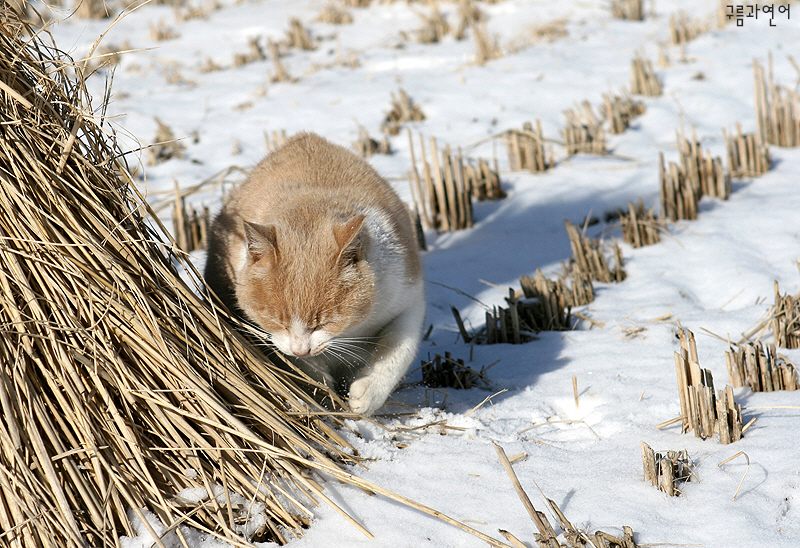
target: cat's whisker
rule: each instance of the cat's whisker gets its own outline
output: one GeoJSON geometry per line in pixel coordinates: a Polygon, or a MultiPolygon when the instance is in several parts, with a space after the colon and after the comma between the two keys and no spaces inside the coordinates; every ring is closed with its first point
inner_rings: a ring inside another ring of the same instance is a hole
{"type": "Polygon", "coordinates": [[[346,345],[331,345],[329,344],[325,351],[328,352],[332,355],[337,358],[344,356],[350,357],[354,360],[362,364],[367,364],[367,356],[365,356],[361,353],[357,352],[358,349],[354,349],[346,345]]]}
{"type": "Polygon", "coordinates": [[[367,365],[371,354],[366,354],[344,346],[337,346],[328,349],[329,355],[335,358],[346,365],[351,366],[354,364],[358,364],[362,366],[367,365]]]}
{"type": "MultiPolygon", "coordinates": [[[[366,337],[362,339],[356,339],[350,340],[344,339],[344,342],[350,343],[353,346],[357,348],[363,348],[365,351],[368,348],[373,349],[369,352],[374,353],[377,349],[388,348],[392,348],[392,345],[379,343],[377,341],[378,337],[373,337],[377,340],[372,340],[366,337]],[[366,345],[362,344],[366,342],[366,345]]],[[[342,340],[341,338],[336,340],[342,340]]]]}
{"type": "Polygon", "coordinates": [[[240,324],[232,326],[239,332],[245,334],[254,335],[259,337],[268,341],[272,341],[272,334],[268,332],[259,326],[255,324],[249,323],[244,324],[240,324]]]}

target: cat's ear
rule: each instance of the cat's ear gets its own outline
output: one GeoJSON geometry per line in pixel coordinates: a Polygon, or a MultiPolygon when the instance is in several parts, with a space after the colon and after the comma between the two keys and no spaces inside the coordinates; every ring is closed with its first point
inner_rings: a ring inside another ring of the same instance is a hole
{"type": "Polygon", "coordinates": [[[355,252],[355,257],[360,259],[359,254],[362,243],[356,238],[363,226],[365,215],[359,214],[347,222],[334,225],[333,229],[334,235],[338,248],[337,261],[344,255],[350,256],[352,252],[355,252]]]}
{"type": "Polygon", "coordinates": [[[244,235],[248,253],[249,261],[254,264],[265,259],[273,264],[277,261],[279,254],[278,250],[276,229],[274,225],[263,225],[251,223],[243,220],[244,235]]]}

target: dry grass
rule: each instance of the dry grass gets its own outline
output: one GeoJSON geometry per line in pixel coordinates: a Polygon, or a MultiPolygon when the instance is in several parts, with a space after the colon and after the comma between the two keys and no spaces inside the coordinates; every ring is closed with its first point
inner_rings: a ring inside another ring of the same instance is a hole
{"type": "Polygon", "coordinates": [[[146,149],[149,165],[155,165],[173,158],[185,158],[185,145],[179,140],[175,136],[171,128],[159,119],[155,118],[157,129],[153,144],[146,149]]]}
{"type": "Polygon", "coordinates": [[[302,23],[299,19],[293,18],[290,21],[289,28],[287,31],[287,40],[288,46],[298,48],[309,51],[316,49],[316,46],[311,38],[307,28],[302,23]]]}
{"type": "Polygon", "coordinates": [[[453,231],[471,227],[473,222],[472,203],[474,181],[468,179],[462,155],[452,153],[449,146],[440,151],[434,138],[429,140],[431,161],[429,164],[424,138],[419,135],[421,159],[419,170],[412,134],[410,129],[408,133],[412,164],[409,176],[410,187],[416,209],[419,213],[423,226],[445,232],[453,231]]]}
{"type": "Polygon", "coordinates": [[[408,94],[400,87],[397,96],[391,92],[392,107],[386,116],[381,128],[387,135],[397,135],[403,123],[414,121],[420,121],[425,120],[425,116],[418,104],[414,103],[408,94]]]}
{"type": "MultiPolygon", "coordinates": [[[[555,280],[547,279],[538,268],[534,277],[528,276],[521,276],[519,280],[524,293],[527,298],[537,297],[541,302],[550,302],[550,310],[566,309],[587,304],[594,300],[594,290],[591,275],[581,270],[574,261],[568,261],[569,265],[562,261],[562,272],[555,280]]],[[[569,322],[561,322],[562,327],[569,327],[569,322]]],[[[548,316],[555,316],[555,314],[548,314],[548,316]]]]}
{"type": "Polygon", "coordinates": [[[77,6],[75,13],[77,17],[85,19],[97,19],[106,18],[111,15],[105,0],[80,0],[77,6]]]}
{"type": "MultiPolygon", "coordinates": [[[[539,533],[534,533],[536,544],[541,548],[585,548],[589,546],[593,548],[637,548],[632,527],[622,526],[623,535],[621,538],[598,530],[593,534],[578,529],[572,524],[554,501],[545,496],[543,492],[539,489],[542,496],[546,501],[552,515],[558,523],[562,531],[561,535],[557,535],[544,512],[536,510],[520,482],[505,451],[498,444],[493,443],[499,458],[517,494],[539,533]],[[562,536],[567,544],[562,543],[558,538],[562,536]]],[[[522,548],[526,546],[511,533],[500,530],[502,534],[517,548],[522,548]]]]}
{"type": "Polygon", "coordinates": [[[502,189],[499,176],[499,170],[496,158],[494,159],[493,166],[490,166],[489,161],[484,159],[472,160],[468,158],[464,167],[465,186],[471,188],[474,196],[478,201],[491,200],[498,200],[506,197],[506,193],[502,189]]]}
{"type": "Polygon", "coordinates": [[[659,152],[659,182],[662,210],[665,217],[674,222],[678,220],[692,220],[697,218],[697,204],[699,200],[699,190],[687,183],[686,175],[678,164],[671,162],[665,167],[663,152],[659,152]]]}
{"type": "Polygon", "coordinates": [[[542,43],[550,43],[568,36],[567,24],[568,20],[563,18],[544,23],[532,25],[525,31],[521,33],[507,43],[504,48],[511,54],[519,52],[528,47],[542,43]]]}
{"type": "Polygon", "coordinates": [[[315,20],[325,23],[337,25],[348,24],[352,23],[353,19],[352,15],[347,11],[341,8],[335,4],[331,3],[324,6],[315,20]]]}
{"type": "Polygon", "coordinates": [[[775,345],[764,346],[761,342],[747,342],[736,349],[732,347],[726,354],[726,361],[730,379],[733,387],[747,386],[754,392],[763,392],[779,390],[788,390],[792,391],[800,389],[797,376],[796,365],[777,353],[775,345]]]}
{"type": "Polygon", "coordinates": [[[110,44],[102,44],[97,50],[97,55],[88,62],[88,68],[92,71],[96,71],[108,66],[113,66],[118,64],[121,58],[123,52],[130,51],[134,48],[127,41],[120,45],[110,44]]]}
{"type": "Polygon", "coordinates": [[[429,139],[431,160],[429,164],[424,138],[419,135],[421,163],[418,167],[412,134],[409,129],[409,141],[412,163],[409,178],[411,193],[422,223],[427,228],[432,228],[442,231],[452,231],[471,227],[473,221],[472,200],[495,200],[503,198],[507,194],[502,190],[496,158],[492,168],[488,160],[464,158],[460,149],[454,154],[447,144],[441,152],[434,138],[429,139]]]}
{"type": "Polygon", "coordinates": [[[240,67],[252,63],[266,60],[267,56],[260,44],[258,37],[252,37],[248,39],[248,50],[243,53],[238,53],[234,54],[233,65],[235,67],[240,67]]]}
{"type": "Polygon", "coordinates": [[[671,496],[680,495],[679,482],[689,482],[693,476],[693,468],[686,450],[678,451],[668,451],[664,454],[655,452],[647,443],[641,442],[644,475],[644,481],[649,482],[660,490],[671,496]]]}
{"type": "Polygon", "coordinates": [[[486,377],[486,371],[489,367],[484,366],[479,372],[465,365],[464,359],[453,358],[450,352],[445,352],[444,356],[437,354],[433,358],[422,362],[421,368],[423,384],[431,388],[444,388],[469,389],[475,386],[487,387],[491,384],[486,377]]]}
{"type": "Polygon", "coordinates": [[[764,69],[755,59],[753,63],[754,67],[756,116],[761,142],[788,147],[800,146],[800,94],[790,89],[775,84],[772,68],[772,60],[770,54],[768,75],[765,76],[764,69]]]}
{"type": "Polygon", "coordinates": [[[509,546],[440,513],[341,470],[341,464],[359,462],[352,449],[334,429],[338,417],[353,417],[334,394],[285,364],[278,367],[242,336],[250,330],[197,295],[205,290],[199,275],[172,243],[162,241],[143,216],[150,214],[160,233],[166,233],[131,181],[106,121],[94,115],[82,78],[86,66],[76,66],[41,34],[6,21],[0,27],[0,119],[4,138],[0,145],[0,326],[0,524],[3,545],[11,548],[117,546],[121,535],[135,536],[127,511],[148,529],[158,548],[187,545],[182,527],[190,526],[242,548],[256,541],[286,542],[310,523],[311,507],[325,501],[370,539],[371,534],[325,495],[314,470],[414,508],[479,537],[494,547],[509,546]],[[143,513],[149,512],[165,525],[163,539],[143,513]],[[178,495],[192,488],[192,501],[178,495]],[[35,38],[23,39],[16,28],[35,38]]]}
{"type": "Polygon", "coordinates": [[[156,42],[170,40],[179,38],[180,34],[172,28],[166,24],[163,20],[159,20],[158,24],[148,23],[151,39],[156,42]]]}
{"type": "MultiPolygon", "coordinates": [[[[557,330],[562,328],[555,325],[544,316],[542,303],[536,300],[520,300],[514,290],[510,288],[509,295],[505,300],[509,307],[496,306],[485,312],[486,325],[474,333],[469,333],[466,328],[457,309],[453,306],[451,309],[464,342],[475,344],[493,344],[504,343],[519,344],[528,342],[536,338],[535,333],[544,330],[557,330]]],[[[569,322],[569,314],[567,310],[566,317],[565,322],[569,322]]]]}
{"type": "Polygon", "coordinates": [[[615,242],[612,247],[615,262],[613,271],[609,266],[604,253],[604,242],[586,236],[573,224],[565,220],[565,226],[568,234],[573,255],[570,266],[580,274],[586,275],[591,279],[606,283],[623,281],[626,275],[623,266],[623,261],[620,248],[615,242]]]}
{"type": "Polygon", "coordinates": [[[203,205],[198,209],[186,202],[186,197],[182,195],[176,181],[175,188],[175,197],[173,201],[172,214],[173,234],[177,247],[183,251],[188,253],[198,249],[206,249],[208,233],[210,226],[210,212],[208,207],[203,205]]]}
{"type": "Polygon", "coordinates": [[[459,17],[459,26],[453,31],[453,35],[456,40],[462,40],[466,38],[467,30],[472,26],[487,19],[485,15],[475,4],[474,0],[459,0],[459,7],[458,11],[459,17]]]}
{"type": "Polygon", "coordinates": [[[476,45],[475,64],[482,65],[490,60],[502,57],[504,54],[502,49],[499,44],[497,36],[490,35],[483,21],[476,21],[471,24],[476,45]]]}
{"type": "MultiPolygon", "coordinates": [[[[526,298],[536,300],[535,314],[537,318],[536,327],[541,330],[566,330],[571,328],[571,322],[570,307],[576,305],[573,294],[564,282],[564,277],[554,281],[546,278],[538,268],[534,276],[522,276],[519,280],[526,298]]],[[[581,284],[573,284],[573,289],[582,291],[585,295],[579,300],[584,301],[579,304],[586,304],[594,299],[593,287],[589,279],[588,286],[581,284]]]]}
{"type": "Polygon", "coordinates": [[[677,15],[671,15],[669,32],[671,46],[684,44],[696,38],[702,34],[708,31],[708,25],[697,20],[693,20],[688,17],[684,11],[679,11],[677,15]]]}
{"type": "Polygon", "coordinates": [[[658,96],[662,94],[662,86],[660,80],[655,74],[650,61],[637,56],[632,60],[631,79],[631,93],[646,96],[658,96]]]}
{"type": "Polygon", "coordinates": [[[217,0],[207,0],[200,4],[193,5],[192,3],[176,2],[172,3],[174,13],[176,22],[180,23],[195,19],[206,19],[212,13],[222,8],[222,4],[217,0]]]}
{"type": "Polygon", "coordinates": [[[697,203],[703,195],[727,199],[731,191],[730,176],[725,173],[721,158],[710,156],[702,147],[693,127],[690,140],[686,138],[682,128],[677,133],[677,146],[681,164],[670,162],[668,167],[665,166],[663,153],[660,153],[659,163],[660,167],[659,174],[660,189],[662,206],[665,217],[672,221],[683,220],[691,220],[697,217],[697,203]]]}
{"type": "Polygon", "coordinates": [[[509,160],[510,169],[515,170],[529,169],[533,173],[546,171],[554,165],[552,149],[545,149],[544,143],[545,139],[542,134],[541,123],[537,119],[535,128],[530,122],[523,123],[523,130],[508,130],[503,135],[509,160]]]}
{"type": "Polygon", "coordinates": [[[374,154],[381,154],[388,155],[392,154],[391,146],[387,137],[380,141],[372,138],[365,128],[359,128],[359,139],[353,143],[353,147],[357,154],[361,155],[363,157],[368,157],[374,154]]]}
{"type": "Polygon", "coordinates": [[[273,83],[278,82],[291,82],[295,80],[289,73],[288,71],[281,61],[281,54],[279,44],[271,39],[269,39],[268,44],[269,56],[273,62],[274,72],[270,79],[273,83]]]}
{"type": "Polygon", "coordinates": [[[644,102],[639,101],[635,101],[629,97],[622,97],[615,95],[607,94],[603,94],[603,104],[600,109],[601,116],[605,119],[609,121],[610,131],[613,134],[618,134],[624,132],[630,125],[631,120],[636,117],[644,114],[645,110],[644,102]]]}
{"type": "Polygon", "coordinates": [[[661,241],[661,233],[666,231],[665,223],[654,212],[653,208],[646,209],[641,198],[636,205],[629,201],[629,209],[627,213],[621,213],[620,218],[622,229],[623,241],[631,245],[635,248],[653,244],[661,241]]]}
{"type": "Polygon", "coordinates": [[[775,303],[770,312],[773,333],[776,345],[788,349],[800,348],[800,295],[780,295],[778,281],[774,283],[775,303]]]}
{"type": "Polygon", "coordinates": [[[199,65],[198,70],[202,73],[214,72],[218,71],[223,70],[224,67],[215,61],[210,57],[206,56],[201,64],[199,65]]]}
{"type": "Polygon", "coordinates": [[[288,138],[286,130],[277,130],[271,133],[264,131],[265,143],[267,154],[278,149],[286,142],[288,138]]]}
{"type": "Polygon", "coordinates": [[[0,260],[2,265],[0,322],[5,336],[0,340],[0,525],[10,546],[55,546],[116,545],[118,536],[134,534],[125,511],[149,510],[169,528],[177,543],[183,540],[178,524],[190,525],[242,546],[256,539],[284,542],[308,523],[311,504],[320,499],[319,487],[304,471],[315,467],[338,470],[336,460],[354,461],[339,449],[347,444],[320,418],[327,412],[308,394],[314,391],[330,400],[336,397],[295,373],[277,368],[251,346],[183,281],[173,265],[182,263],[199,285],[199,277],[170,244],[160,241],[142,217],[148,208],[131,185],[113,139],[91,111],[79,68],[43,41],[45,33],[28,42],[8,32],[9,25],[0,30],[0,64],[4,76],[0,98],[4,138],[0,153],[0,260]],[[263,530],[246,532],[240,525],[249,514],[234,493],[256,503],[266,519],[263,530]],[[175,496],[188,487],[204,492],[219,487],[223,496],[190,503],[175,496]]]}
{"type": "Polygon", "coordinates": [[[764,144],[756,134],[752,133],[742,134],[741,125],[737,124],[737,134],[729,136],[723,129],[723,137],[726,143],[728,163],[728,171],[731,177],[750,177],[762,174],[769,170],[771,166],[770,154],[768,145],[764,144]]]}
{"type": "Polygon", "coordinates": [[[562,131],[567,155],[570,156],[578,153],[607,154],[605,134],[602,124],[602,119],[595,114],[589,102],[585,101],[580,105],[574,110],[570,109],[564,112],[568,124],[562,131]]]}
{"type": "Polygon", "coordinates": [[[423,22],[422,26],[416,31],[417,40],[422,43],[437,43],[449,33],[451,32],[451,27],[439,9],[438,2],[431,2],[430,6],[431,10],[429,14],[419,13],[418,15],[422,18],[423,22]]]}
{"type": "Polygon", "coordinates": [[[695,436],[703,439],[712,438],[718,433],[720,443],[727,444],[741,439],[743,432],[741,406],[735,403],[732,387],[729,385],[715,393],[713,380],[710,370],[700,368],[695,340],[692,332],[679,328],[681,351],[674,354],[678,383],[682,426],[683,432],[693,431],[695,436]]]}
{"type": "Polygon", "coordinates": [[[639,21],[644,20],[643,0],[611,0],[611,13],[614,18],[626,20],[635,20],[639,21]]]}
{"type": "Polygon", "coordinates": [[[712,156],[703,149],[693,126],[690,140],[685,136],[682,127],[677,136],[677,147],[680,155],[681,169],[685,176],[688,185],[698,193],[698,197],[707,196],[727,199],[730,193],[730,178],[725,174],[721,158],[712,156]]]}

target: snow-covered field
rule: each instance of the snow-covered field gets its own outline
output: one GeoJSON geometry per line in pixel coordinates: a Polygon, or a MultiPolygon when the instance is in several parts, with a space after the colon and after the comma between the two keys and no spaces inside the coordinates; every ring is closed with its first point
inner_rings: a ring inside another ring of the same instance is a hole
{"type": "MultiPolygon", "coordinates": [[[[404,89],[428,117],[410,127],[475,157],[498,157],[506,199],[475,204],[475,227],[450,234],[426,233],[427,323],[434,326],[419,358],[450,352],[475,369],[500,361],[487,374],[493,386],[469,391],[408,386],[395,393],[385,412],[405,414],[356,423],[347,437],[370,462],[355,473],[502,540],[497,529],[506,529],[533,548],[535,529],[499,461],[492,441],[511,455],[526,453],[513,467],[537,509],[547,511],[541,493],[554,500],[577,528],[619,534],[623,525],[633,527],[638,544],[720,547],[800,547],[800,414],[798,392],[757,393],[735,389],[746,421],[757,418],[743,439],[728,446],[681,433],[679,424],[657,430],[656,425],[680,414],[674,359],[677,322],[696,333],[700,364],[712,371],[718,389],[728,382],[724,351],[762,319],[773,299],[773,281],[789,294],[800,291],[800,191],[800,150],[771,147],[773,169],[760,177],[734,180],[730,200],[702,199],[699,219],[669,225],[669,235],[656,245],[635,249],[622,243],[627,279],[619,284],[595,284],[597,300],[577,311],[598,323],[581,322],[573,332],[542,332],[539,339],[523,345],[467,346],[460,339],[449,307],[456,306],[472,328],[482,326],[485,308],[501,304],[520,276],[540,270],[552,276],[571,254],[563,219],[579,224],[589,213],[599,216],[640,197],[658,207],[658,152],[677,162],[675,134],[682,121],[714,155],[725,156],[722,129],[755,132],[752,61],[773,58],[775,81],[793,89],[800,84],[800,74],[792,58],[800,52],[799,13],[763,15],[718,28],[715,1],[652,0],[643,23],[612,19],[607,2],[526,0],[476,2],[506,55],[478,67],[471,32],[461,42],[449,35],[435,45],[414,40],[429,4],[400,2],[345,9],[354,21],[339,26],[316,21],[325,0],[187,0],[187,5],[207,9],[204,18],[184,18],[187,9],[148,4],[115,24],[102,43],[111,50],[126,49],[114,71],[109,115],[130,137],[122,139],[131,149],[154,142],[158,117],[185,146],[184,157],[140,168],[142,188],[155,205],[171,197],[175,181],[186,190],[230,166],[251,167],[266,153],[264,132],[311,130],[347,147],[357,138],[359,125],[377,138],[393,92],[404,89]],[[559,139],[566,109],[588,99],[597,110],[604,92],[620,93],[629,84],[631,59],[638,53],[652,60],[665,88],[662,96],[643,99],[648,110],[624,134],[608,136],[613,155],[566,157],[561,146],[553,145],[557,166],[543,175],[510,170],[502,142],[485,139],[538,118],[547,138],[559,139]],[[671,498],[642,481],[641,441],[659,451],[688,449],[698,480],[684,484],[682,496],[671,498]],[[273,82],[274,68],[269,58],[234,67],[234,55],[248,53],[250,39],[283,41],[291,18],[300,18],[318,44],[314,51],[292,50],[281,60],[295,82],[273,82]],[[681,10],[710,29],[684,46],[669,46],[669,17],[681,10]],[[173,30],[174,38],[157,42],[150,28],[173,30]],[[573,400],[572,375],[578,379],[579,407],[573,400]],[[660,51],[670,64],[656,64],[660,51]]],[[[377,537],[370,541],[324,504],[296,547],[409,546],[485,546],[484,542],[423,513],[330,481],[327,493],[377,537]]],[[[57,10],[52,31],[59,46],[80,60],[110,22],[77,19],[57,10]]],[[[404,130],[390,141],[395,154],[369,158],[408,202],[409,141],[404,130]]],[[[188,200],[218,206],[222,190],[210,184],[188,200]]],[[[619,226],[601,224],[588,227],[589,236],[620,237],[619,226]]],[[[459,4],[442,1],[438,6],[454,27],[459,4]]],[[[221,541],[193,535],[193,548],[217,548],[221,541]]],[[[125,548],[149,547],[151,538],[122,538],[125,548]]],[[[109,71],[92,76],[99,96],[109,71]]],[[[800,351],[781,350],[789,358],[800,359],[800,351]]]]}

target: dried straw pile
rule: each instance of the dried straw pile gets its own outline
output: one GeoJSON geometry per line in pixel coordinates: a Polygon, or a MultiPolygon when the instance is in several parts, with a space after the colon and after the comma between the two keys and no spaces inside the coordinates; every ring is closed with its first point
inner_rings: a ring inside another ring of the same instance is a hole
{"type": "Polygon", "coordinates": [[[231,329],[180,278],[173,264],[182,259],[149,229],[142,214],[146,207],[117,160],[121,155],[102,120],[90,108],[79,68],[38,35],[4,15],[0,27],[0,322],[3,334],[0,343],[0,545],[15,547],[56,547],[119,546],[118,536],[135,533],[126,511],[142,517],[141,507],[153,513],[167,527],[165,540],[157,540],[155,546],[184,541],[177,524],[191,525],[243,547],[256,538],[283,542],[307,523],[310,513],[302,506],[326,498],[306,470],[318,468],[348,480],[336,463],[346,459],[339,447],[344,443],[321,418],[327,414],[286,373],[273,366],[231,329]],[[258,520],[242,525],[252,511],[260,509],[261,527],[254,532],[258,520]],[[176,496],[187,488],[195,488],[193,500],[176,496]]]}

